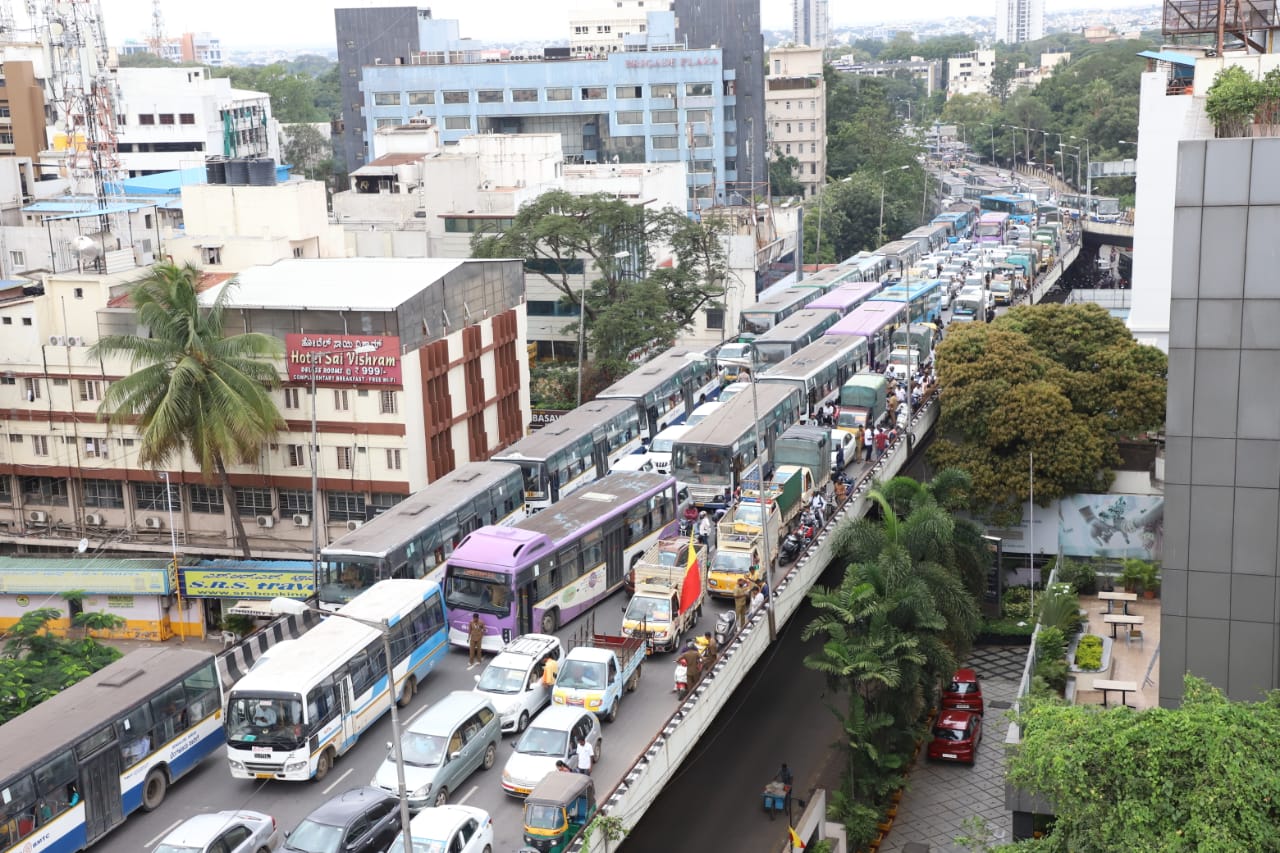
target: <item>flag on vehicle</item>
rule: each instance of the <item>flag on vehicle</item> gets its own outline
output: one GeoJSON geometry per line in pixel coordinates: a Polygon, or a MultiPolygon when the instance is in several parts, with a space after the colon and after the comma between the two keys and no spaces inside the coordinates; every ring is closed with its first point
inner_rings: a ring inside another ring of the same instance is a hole
{"type": "Polygon", "coordinates": [[[695,605],[702,591],[702,581],[698,559],[698,543],[695,537],[691,536],[689,547],[689,555],[680,595],[680,607],[682,612],[686,612],[695,605]]]}
{"type": "Polygon", "coordinates": [[[805,850],[805,844],[792,827],[789,825],[788,829],[789,831],[790,842],[793,850],[805,850]]]}

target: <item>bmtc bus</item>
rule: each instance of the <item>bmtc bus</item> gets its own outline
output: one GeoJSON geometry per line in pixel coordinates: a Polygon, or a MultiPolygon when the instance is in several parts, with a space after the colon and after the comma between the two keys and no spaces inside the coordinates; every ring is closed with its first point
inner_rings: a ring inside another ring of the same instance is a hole
{"type": "Polygon", "coordinates": [[[9,853],[70,853],[92,846],[139,808],[150,812],[160,806],[169,787],[223,745],[222,709],[223,695],[213,654],[192,649],[150,647],[130,653],[0,727],[0,849],[9,853]]]}
{"type": "Polygon", "coordinates": [[[695,349],[676,347],[658,354],[598,394],[596,400],[613,399],[631,400],[636,404],[642,431],[651,441],[664,427],[683,422],[696,406],[717,394],[720,386],[714,360],[695,349]]]}
{"type": "Polygon", "coordinates": [[[886,301],[870,301],[855,310],[826,332],[828,336],[851,336],[865,339],[873,369],[883,370],[892,347],[891,335],[895,327],[906,320],[905,303],[886,301]]]}
{"type": "Polygon", "coordinates": [[[608,474],[612,462],[638,449],[642,438],[639,411],[634,401],[629,399],[611,399],[586,403],[492,456],[492,460],[509,462],[520,466],[524,476],[525,501],[530,512],[541,511],[576,490],[608,474]]]}
{"type": "Polygon", "coordinates": [[[910,303],[909,322],[937,323],[941,316],[941,297],[949,283],[940,279],[903,283],[886,288],[872,297],[869,301],[910,303]]]}
{"type": "Polygon", "coordinates": [[[993,245],[998,246],[1004,244],[1010,217],[1008,213],[1000,212],[987,212],[980,215],[974,230],[974,238],[976,243],[980,245],[993,245]]]}
{"type": "Polygon", "coordinates": [[[468,625],[473,614],[478,614],[486,629],[482,649],[497,652],[516,636],[534,631],[548,634],[585,612],[620,587],[628,571],[674,519],[678,503],[675,479],[648,472],[617,472],[558,502],[551,510],[537,514],[510,528],[484,527],[465,538],[448,562],[445,582],[450,613],[449,642],[462,647],[468,647],[468,625]]]}
{"type": "Polygon", "coordinates": [[[869,367],[869,354],[865,338],[845,335],[833,336],[825,335],[759,377],[761,385],[776,383],[798,388],[804,396],[809,416],[850,377],[859,371],[869,367]]]}
{"type": "Polygon", "coordinates": [[[430,580],[393,579],[379,582],[300,637],[279,645],[231,688],[226,711],[227,755],[232,778],[299,781],[325,778],[337,758],[342,755],[389,710],[392,697],[402,707],[408,704],[419,684],[448,650],[444,602],[439,585],[430,580]],[[392,681],[389,677],[382,631],[372,625],[384,625],[390,632],[392,681]]]}
{"type": "Polygon", "coordinates": [[[526,517],[524,478],[518,465],[496,462],[471,462],[459,467],[321,550],[319,598],[321,607],[333,611],[379,581],[394,578],[422,578],[440,570],[446,558],[468,533],[485,525],[509,525],[526,517]]]}
{"type": "Polygon", "coordinates": [[[1034,228],[1036,218],[1037,200],[1033,197],[1028,197],[1000,194],[980,196],[979,202],[982,212],[1004,212],[1010,215],[1011,220],[1034,228]]]}
{"type": "Polygon", "coordinates": [[[860,282],[842,285],[808,305],[808,310],[833,310],[843,317],[862,304],[882,289],[883,285],[878,281],[872,282],[860,282]]]}
{"type": "Polygon", "coordinates": [[[761,372],[791,356],[800,349],[821,337],[826,330],[838,320],[840,315],[831,310],[811,310],[807,308],[792,315],[752,341],[754,352],[754,363],[761,372]]]}
{"type": "Polygon", "coordinates": [[[766,332],[774,326],[806,306],[821,295],[820,290],[815,288],[790,288],[743,308],[740,315],[741,339],[750,340],[766,332]]]}

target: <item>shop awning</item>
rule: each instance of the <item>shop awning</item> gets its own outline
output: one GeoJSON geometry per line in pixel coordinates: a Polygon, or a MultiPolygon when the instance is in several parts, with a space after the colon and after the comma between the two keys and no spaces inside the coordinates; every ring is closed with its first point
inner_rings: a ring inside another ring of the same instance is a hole
{"type": "Polygon", "coordinates": [[[272,611],[270,601],[240,600],[225,612],[229,615],[235,615],[269,619],[277,615],[272,611]]]}

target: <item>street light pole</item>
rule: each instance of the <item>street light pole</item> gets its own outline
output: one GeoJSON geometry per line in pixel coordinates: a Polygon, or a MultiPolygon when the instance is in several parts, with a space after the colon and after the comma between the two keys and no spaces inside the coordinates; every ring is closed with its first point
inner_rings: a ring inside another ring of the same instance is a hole
{"type": "Polygon", "coordinates": [[[1087,204],[1092,214],[1091,191],[1092,182],[1091,169],[1092,160],[1091,156],[1090,139],[1072,135],[1070,138],[1084,142],[1086,170],[1085,174],[1086,182],[1086,194],[1087,204]]]}
{"type": "Polygon", "coordinates": [[[770,550],[770,537],[768,525],[769,513],[768,496],[764,477],[765,449],[759,413],[757,392],[758,374],[758,358],[756,348],[751,349],[752,366],[751,379],[751,391],[756,447],[756,467],[759,478],[758,487],[761,510],[761,556],[768,581],[769,594],[764,603],[767,617],[770,642],[776,641],[777,632],[773,605],[774,581],[773,565],[770,550]]]}

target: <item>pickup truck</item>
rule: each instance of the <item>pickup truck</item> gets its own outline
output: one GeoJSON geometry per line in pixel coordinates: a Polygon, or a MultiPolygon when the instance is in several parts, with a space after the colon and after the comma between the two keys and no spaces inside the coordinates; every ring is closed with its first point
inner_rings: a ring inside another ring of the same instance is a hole
{"type": "Polygon", "coordinates": [[[745,497],[721,519],[717,526],[716,548],[740,548],[750,543],[761,535],[763,527],[767,526],[767,534],[771,537],[770,542],[780,543],[784,528],[781,522],[781,517],[777,504],[772,501],[767,502],[767,521],[762,522],[762,509],[759,501],[745,497]]]}
{"type": "Polygon", "coordinates": [[[689,602],[681,602],[685,577],[688,571],[689,540],[682,538],[678,540],[661,542],[647,553],[634,568],[635,587],[633,596],[624,610],[622,634],[629,637],[641,636],[649,638],[649,651],[672,651],[676,649],[683,634],[695,625],[701,614],[705,593],[705,580],[707,557],[705,546],[697,546],[695,570],[698,574],[697,597],[689,602]],[[673,563],[668,560],[672,553],[678,557],[673,563]]]}
{"type": "MultiPolygon", "coordinates": [[[[779,465],[770,481],[765,484],[769,502],[778,507],[781,523],[784,529],[788,528],[791,522],[809,502],[815,489],[814,477],[807,467],[800,465],[779,465]]],[[[744,488],[742,495],[744,500],[759,500],[759,492],[754,488],[744,488]]],[[[753,482],[744,478],[745,483],[753,482]]]]}
{"type": "Polygon", "coordinates": [[[552,695],[553,704],[583,708],[610,722],[616,719],[624,692],[633,692],[638,685],[647,645],[646,638],[592,634],[589,644],[575,647],[566,656],[560,666],[552,695]]]}

